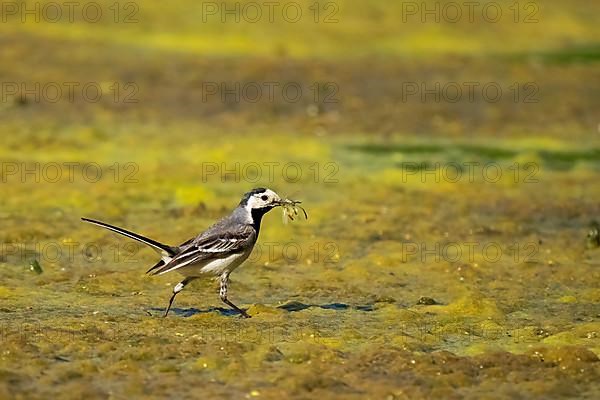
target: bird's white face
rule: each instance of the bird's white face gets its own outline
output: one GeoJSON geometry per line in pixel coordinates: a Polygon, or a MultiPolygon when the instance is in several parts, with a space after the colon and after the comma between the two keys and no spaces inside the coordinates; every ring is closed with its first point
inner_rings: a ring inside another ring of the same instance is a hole
{"type": "Polygon", "coordinates": [[[251,195],[248,199],[246,206],[247,210],[256,209],[271,208],[280,205],[281,198],[273,190],[267,189],[264,191],[259,193],[255,193],[251,195]]]}

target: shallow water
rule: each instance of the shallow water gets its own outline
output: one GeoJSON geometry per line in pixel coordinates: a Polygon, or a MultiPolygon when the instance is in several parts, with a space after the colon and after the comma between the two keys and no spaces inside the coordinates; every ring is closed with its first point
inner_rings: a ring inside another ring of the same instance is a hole
{"type": "MultiPolygon", "coordinates": [[[[598,395],[600,340],[599,250],[585,245],[590,219],[598,213],[598,185],[588,184],[598,177],[599,162],[592,150],[563,145],[561,151],[488,141],[485,146],[401,140],[366,146],[357,141],[275,138],[262,148],[265,160],[298,163],[305,175],[299,183],[259,181],[285,194],[302,189],[292,196],[303,200],[310,216],[284,225],[278,211],[265,217],[258,247],[248,262],[232,275],[231,299],[254,317],[246,321],[218,301],[216,281],[194,282],[179,295],[169,318],[160,318],[178,276],[146,277],[143,272],[156,260],[155,254],[111,233],[80,222],[79,216],[100,218],[170,243],[181,242],[233,207],[249,182],[224,181],[218,175],[202,174],[203,163],[251,162],[229,142],[215,136],[211,149],[198,145],[180,146],[178,161],[164,159],[149,150],[127,160],[139,166],[135,183],[114,182],[111,176],[94,183],[83,181],[32,184],[8,180],[4,186],[12,195],[3,199],[2,348],[3,397],[18,392],[25,398],[58,394],[117,397],[140,395],[218,396],[280,398],[286,393],[299,397],[312,396],[359,398],[480,397],[492,390],[501,398],[526,393],[543,398],[598,395]],[[449,162],[497,165],[505,174],[496,182],[478,173],[449,182],[449,162]],[[534,171],[527,167],[516,181],[512,165],[535,163],[534,171]],[[307,174],[316,163],[321,173],[317,180],[307,174]],[[38,259],[41,273],[29,264],[38,259]],[[195,190],[198,180],[205,180],[201,190],[195,190]],[[566,165],[554,169],[556,158],[566,165]],[[431,172],[438,162],[438,177],[431,172]],[[301,157],[294,149],[304,147],[301,157]]],[[[126,138],[94,148],[99,165],[107,166],[126,138]]],[[[236,138],[241,147],[252,139],[236,138]]]]}
{"type": "MultiPolygon", "coordinates": [[[[0,104],[0,399],[96,398],[431,399],[600,398],[600,241],[591,231],[600,217],[600,178],[598,2],[545,0],[538,8],[540,23],[513,23],[509,7],[502,23],[422,23],[419,16],[400,24],[404,2],[339,0],[338,24],[315,24],[310,17],[299,23],[222,24],[220,17],[199,25],[201,3],[184,0],[169,3],[139,2],[138,23],[22,23],[19,14],[0,24],[2,84],[97,83],[105,92],[100,102],[86,101],[79,92],[74,101],[36,101],[33,95],[3,92],[0,104]],[[253,256],[231,276],[230,299],[253,317],[243,320],[219,301],[217,281],[195,281],[179,295],[168,318],[161,318],[179,275],[148,277],[143,273],[158,260],[155,253],[120,236],[79,221],[83,216],[107,221],[173,245],[183,242],[229,212],[246,190],[265,185],[288,197],[303,200],[310,217],[285,224],[278,210],[267,215],[253,256]],[[205,94],[204,83],[267,84],[297,84],[305,90],[300,101],[289,101],[278,92],[274,101],[235,101],[205,94]],[[470,82],[499,84],[505,95],[496,103],[477,91],[474,100],[452,101],[436,92],[433,97],[405,96],[406,84],[444,85],[470,82]]],[[[110,20],[115,1],[99,0],[110,20]]],[[[314,0],[297,2],[309,8],[314,0]]]]}

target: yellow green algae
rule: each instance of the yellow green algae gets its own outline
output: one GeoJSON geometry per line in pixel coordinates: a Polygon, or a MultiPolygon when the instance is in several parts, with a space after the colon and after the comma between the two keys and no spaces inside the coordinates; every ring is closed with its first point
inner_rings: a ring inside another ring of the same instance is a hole
{"type": "MultiPolygon", "coordinates": [[[[3,243],[23,246],[24,254],[5,246],[2,274],[2,390],[5,398],[19,393],[25,398],[62,393],[74,397],[166,396],[176,389],[183,398],[199,395],[277,398],[288,394],[295,396],[398,398],[480,396],[493,388],[500,398],[522,393],[544,397],[594,394],[599,371],[598,251],[585,249],[586,224],[595,207],[598,187],[587,184],[596,175],[597,161],[555,170],[542,164],[535,183],[515,183],[511,177],[494,184],[486,181],[445,184],[411,178],[404,182],[393,156],[375,167],[361,144],[344,145],[341,141],[275,135],[261,149],[263,160],[298,163],[307,172],[313,162],[334,162],[340,168],[329,183],[306,178],[300,183],[259,181],[287,194],[299,189],[310,218],[285,225],[276,211],[266,216],[257,253],[232,276],[231,297],[254,317],[242,320],[219,303],[214,280],[192,283],[176,300],[173,312],[167,319],[161,316],[177,276],[146,277],[143,272],[155,261],[155,254],[112,234],[78,222],[79,215],[100,217],[170,243],[181,242],[227,212],[249,184],[209,178],[202,184],[201,163],[251,162],[246,153],[231,146],[231,139],[212,138],[210,147],[184,143],[169,148],[180,154],[177,160],[157,162],[158,151],[131,152],[129,160],[139,165],[138,183],[103,182],[6,183],[11,200],[4,199],[3,243]],[[472,256],[465,253],[456,262],[447,254],[414,255],[409,244],[424,242],[433,249],[436,243],[478,243],[472,256]],[[485,243],[498,243],[506,253],[497,262],[479,251],[485,243]],[[39,275],[29,270],[29,258],[38,259],[44,271],[39,275]],[[66,253],[56,259],[47,249],[55,244],[66,253]],[[535,243],[534,253],[511,246],[535,243]],[[436,304],[417,305],[423,296],[433,299],[436,304]],[[568,189],[548,192],[547,184],[568,189]],[[577,190],[586,190],[586,197],[578,197],[577,190]]],[[[128,136],[94,147],[95,160],[105,166],[112,160],[109,146],[119,149],[128,136]]],[[[506,166],[533,150],[514,145],[506,166]]],[[[389,145],[388,151],[413,161],[414,155],[389,145]]],[[[235,137],[240,149],[251,146],[252,137],[235,137]]],[[[487,141],[489,149],[505,149],[507,144],[487,141]]],[[[54,160],[60,162],[76,155],[55,153],[54,160]]],[[[586,151],[563,145],[564,153],[586,151]]]]}
{"type": "Polygon", "coordinates": [[[600,219],[600,141],[598,137],[597,5],[544,1],[540,24],[401,24],[392,16],[401,3],[341,1],[338,25],[240,24],[228,30],[211,22],[198,31],[190,3],[181,1],[167,8],[141,3],[139,25],[0,24],[4,39],[2,72],[12,81],[49,82],[134,82],[139,86],[138,103],[67,101],[49,103],[11,97],[2,103],[0,230],[0,398],[287,398],[411,399],[420,398],[597,398],[600,394],[600,249],[585,245],[590,223],[600,219]],[[156,260],[155,252],[78,220],[82,216],[102,219],[173,245],[185,241],[231,210],[245,190],[263,185],[302,201],[310,217],[284,225],[278,211],[266,215],[256,253],[232,275],[230,297],[254,318],[240,319],[220,302],[215,281],[192,282],[177,298],[170,317],[161,318],[178,275],[148,277],[144,273],[156,260]],[[422,80],[499,82],[506,91],[515,82],[535,82],[540,88],[538,103],[516,104],[506,97],[500,103],[401,101],[402,83],[422,80]],[[283,101],[233,104],[215,99],[202,101],[202,81],[272,82],[300,82],[310,95],[295,103],[283,101]],[[340,102],[313,104],[310,85],[336,82],[340,102]],[[21,177],[20,171],[46,167],[58,162],[64,176],[54,182],[51,175],[21,177]],[[262,175],[252,174],[257,163],[262,175]]]}

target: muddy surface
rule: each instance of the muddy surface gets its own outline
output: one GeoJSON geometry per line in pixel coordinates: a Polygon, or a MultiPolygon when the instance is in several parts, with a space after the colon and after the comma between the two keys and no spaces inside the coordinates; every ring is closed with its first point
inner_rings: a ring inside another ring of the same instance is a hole
{"type": "Polygon", "coordinates": [[[598,50],[593,4],[583,12],[551,0],[543,9],[546,25],[495,25],[491,33],[482,25],[428,27],[397,24],[379,4],[368,10],[344,1],[346,24],[320,26],[306,38],[325,38],[312,48],[296,38],[299,26],[236,28],[213,45],[223,30],[208,24],[201,38],[186,17],[173,26],[173,14],[152,6],[139,8],[144,24],[124,26],[98,24],[87,30],[61,25],[2,24],[2,82],[100,82],[106,93],[100,101],[39,101],[23,92],[2,100],[0,228],[0,396],[4,398],[266,398],[414,399],[419,398],[600,398],[600,245],[592,221],[600,221],[600,138],[598,134],[598,50]],[[148,277],[143,273],[158,260],[152,250],[80,221],[82,216],[104,220],[170,244],[180,244],[231,210],[246,190],[263,185],[302,201],[310,217],[284,224],[279,210],[265,216],[259,242],[251,258],[231,276],[230,298],[254,318],[241,319],[219,301],[217,281],[194,281],[177,298],[170,316],[161,318],[178,275],[148,277]],[[219,94],[205,97],[206,82],[298,82],[306,91],[300,101],[221,101],[219,94]],[[502,101],[402,98],[407,82],[465,82],[474,81],[499,83],[506,93],[502,101]],[[514,81],[528,94],[526,82],[537,84],[537,103],[511,101],[514,81]],[[122,84],[119,101],[112,100],[114,81],[122,84]],[[324,101],[336,87],[338,103],[324,101]],[[279,28],[280,38],[264,33],[279,28]],[[358,28],[371,34],[352,35],[358,28]],[[489,40],[501,33],[506,40],[489,40]]]}
{"type": "MultiPolygon", "coordinates": [[[[326,147],[321,140],[273,137],[263,148],[265,159],[298,163],[306,173],[316,161],[324,176],[302,178],[302,184],[277,184],[280,193],[302,188],[295,196],[304,200],[310,219],[283,224],[279,211],[267,215],[256,252],[232,277],[231,297],[254,317],[242,320],[219,302],[216,281],[194,282],[177,299],[171,316],[161,318],[177,276],[146,277],[143,273],[157,258],[152,251],[78,221],[81,215],[101,218],[171,243],[181,242],[235,205],[241,184],[210,176],[198,191],[203,159],[218,165],[243,154],[226,139],[213,138],[211,147],[187,144],[172,148],[179,153],[177,162],[146,151],[135,159],[137,183],[115,183],[111,176],[98,182],[5,183],[12,196],[3,199],[2,368],[4,396],[19,392],[26,398],[69,392],[77,396],[167,395],[176,390],[180,396],[221,395],[279,398],[288,392],[300,398],[315,396],[360,398],[479,397],[492,390],[497,398],[520,396],[561,397],[576,395],[594,397],[599,374],[599,250],[585,244],[590,216],[598,214],[598,187],[588,183],[597,176],[598,162],[587,149],[547,150],[547,160],[537,151],[501,143],[497,147],[447,146],[389,143],[383,148],[335,142],[326,147]],[[539,171],[521,170],[524,182],[509,174],[495,183],[474,174],[472,181],[447,182],[430,174],[424,179],[414,165],[452,156],[452,160],[501,164],[505,173],[517,160],[538,159],[539,171]],[[298,146],[305,149],[304,159],[295,157],[298,146]],[[557,157],[562,167],[553,168],[557,157]]],[[[106,170],[127,139],[119,139],[93,149],[106,170]]],[[[253,139],[238,137],[236,142],[250,146],[253,139]]]]}

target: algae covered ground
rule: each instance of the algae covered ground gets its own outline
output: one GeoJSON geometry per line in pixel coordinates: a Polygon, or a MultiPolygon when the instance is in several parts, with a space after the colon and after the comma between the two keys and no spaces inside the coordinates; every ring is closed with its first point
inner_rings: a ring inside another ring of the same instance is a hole
{"type": "Polygon", "coordinates": [[[26,21],[5,11],[1,27],[2,122],[0,153],[0,398],[282,398],[407,399],[430,398],[597,398],[600,394],[600,247],[600,142],[597,4],[582,1],[523,3],[516,23],[513,2],[498,2],[508,21],[424,21],[397,2],[321,1],[317,24],[312,2],[296,2],[307,17],[294,24],[285,19],[223,22],[213,3],[97,2],[105,18],[93,23],[76,14],[73,22],[26,21]],[[192,282],[177,298],[171,315],[161,318],[178,275],[148,277],[143,273],[158,260],[153,250],[80,221],[80,216],[101,219],[173,245],[183,242],[234,208],[245,191],[262,185],[302,201],[310,217],[284,223],[278,210],[265,216],[258,244],[249,260],[233,274],[229,297],[253,317],[243,320],[219,301],[217,283],[210,279],[192,282]],[[501,89],[501,97],[479,88],[501,89]]]}

